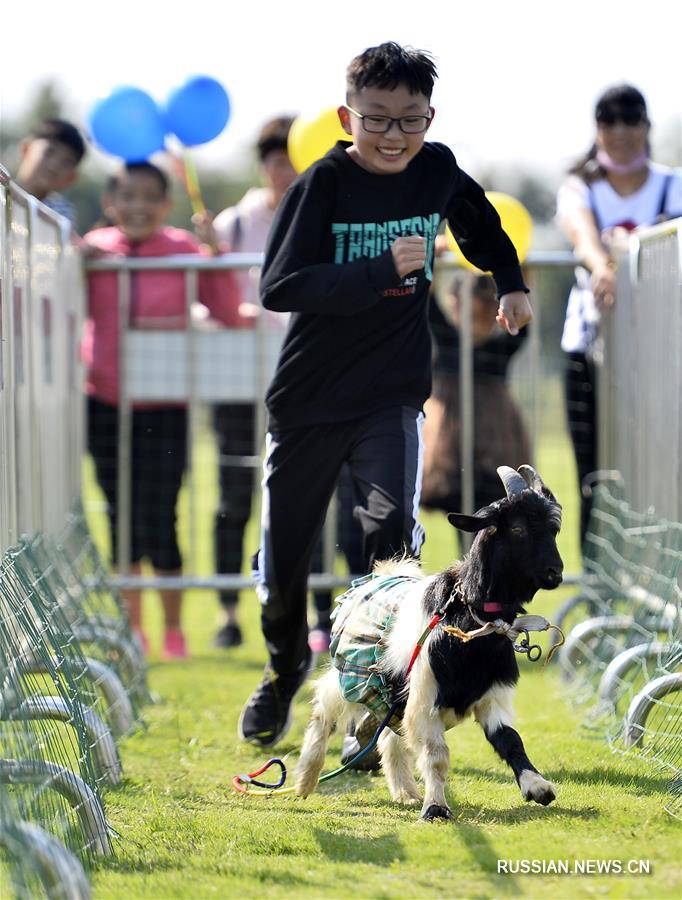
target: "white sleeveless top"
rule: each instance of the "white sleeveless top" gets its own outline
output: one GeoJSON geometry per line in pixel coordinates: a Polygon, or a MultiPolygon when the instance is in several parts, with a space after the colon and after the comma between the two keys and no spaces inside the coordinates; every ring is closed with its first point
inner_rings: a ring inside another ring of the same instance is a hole
{"type": "MultiPolygon", "coordinates": [[[[615,191],[606,179],[601,179],[588,186],[579,176],[571,175],[558,190],[556,220],[560,223],[564,215],[581,208],[590,209],[595,216],[599,229],[603,232],[618,226],[632,229],[638,226],[654,224],[660,216],[667,219],[682,216],[682,171],[650,163],[648,178],[639,190],[627,196],[622,196],[615,191]]],[[[576,267],[576,282],[569,295],[561,346],[565,352],[587,352],[596,339],[600,314],[590,287],[590,275],[583,267],[576,267]]]]}

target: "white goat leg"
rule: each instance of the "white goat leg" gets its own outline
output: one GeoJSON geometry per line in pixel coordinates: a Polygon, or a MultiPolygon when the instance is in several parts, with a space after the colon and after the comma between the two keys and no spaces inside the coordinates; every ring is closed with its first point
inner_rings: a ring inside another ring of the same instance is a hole
{"type": "Polygon", "coordinates": [[[389,791],[393,800],[399,803],[407,805],[414,805],[421,802],[421,796],[413,772],[414,758],[403,738],[387,728],[380,735],[378,745],[381,756],[382,767],[385,774],[389,791]]]}
{"type": "Polygon", "coordinates": [[[295,771],[295,787],[297,795],[306,797],[315,790],[323,766],[330,736],[337,723],[343,718],[344,709],[348,705],[341,695],[338,684],[338,672],[332,669],[318,681],[315,690],[315,696],[312,703],[312,714],[306,730],[300,758],[295,771]]]}
{"type": "Polygon", "coordinates": [[[539,773],[535,771],[526,769],[522,771],[518,778],[518,782],[522,795],[526,801],[532,800],[543,805],[547,805],[553,801],[556,797],[556,789],[553,783],[549,782],[539,773]]]}
{"type": "Polygon", "coordinates": [[[431,668],[422,663],[415,666],[411,675],[410,690],[404,718],[404,733],[408,746],[417,756],[417,766],[424,781],[425,789],[421,817],[426,820],[453,818],[445,797],[445,787],[449,771],[449,749],[445,740],[443,723],[435,708],[437,686],[431,668]]]}

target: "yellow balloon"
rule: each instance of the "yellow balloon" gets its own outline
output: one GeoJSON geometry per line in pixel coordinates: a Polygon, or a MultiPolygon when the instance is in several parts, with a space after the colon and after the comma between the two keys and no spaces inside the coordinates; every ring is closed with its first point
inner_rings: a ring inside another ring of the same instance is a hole
{"type": "Polygon", "coordinates": [[[290,158],[295,170],[300,173],[326,154],[334,146],[338,140],[349,140],[349,136],[344,132],[339,120],[337,110],[334,106],[325,109],[314,117],[300,115],[293,122],[289,132],[287,145],[290,158]]]}
{"type": "MultiPolygon", "coordinates": [[[[486,192],[486,196],[499,214],[502,226],[514,245],[520,262],[524,261],[530,249],[532,238],[533,223],[530,214],[523,204],[512,196],[498,192],[486,192]]],[[[471,270],[480,271],[464,257],[449,228],[446,227],[446,236],[449,249],[455,254],[458,263],[471,270]]]]}

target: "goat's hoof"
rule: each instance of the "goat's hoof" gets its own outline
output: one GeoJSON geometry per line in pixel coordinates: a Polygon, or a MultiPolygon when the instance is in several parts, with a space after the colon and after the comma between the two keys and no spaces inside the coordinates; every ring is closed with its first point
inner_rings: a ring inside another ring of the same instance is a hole
{"type": "Polygon", "coordinates": [[[449,820],[454,818],[452,813],[448,807],[435,804],[431,804],[422,812],[421,817],[423,821],[433,821],[438,819],[449,820]]]}
{"type": "Polygon", "coordinates": [[[533,801],[545,806],[549,805],[556,797],[556,790],[553,784],[549,782],[537,773],[526,770],[522,774],[519,782],[523,796],[526,801],[533,801]]]}
{"type": "Polygon", "coordinates": [[[306,799],[314,790],[317,784],[317,779],[312,779],[304,773],[298,777],[295,783],[295,791],[296,795],[306,799]]]}

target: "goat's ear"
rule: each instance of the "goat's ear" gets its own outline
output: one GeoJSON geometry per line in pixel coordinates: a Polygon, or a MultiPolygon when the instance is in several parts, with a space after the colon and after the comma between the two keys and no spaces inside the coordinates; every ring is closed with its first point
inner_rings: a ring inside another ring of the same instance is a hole
{"type": "Polygon", "coordinates": [[[447,515],[448,520],[454,527],[466,532],[477,532],[489,527],[497,524],[499,516],[499,510],[491,506],[480,509],[475,515],[468,515],[461,513],[451,513],[447,515]]]}

